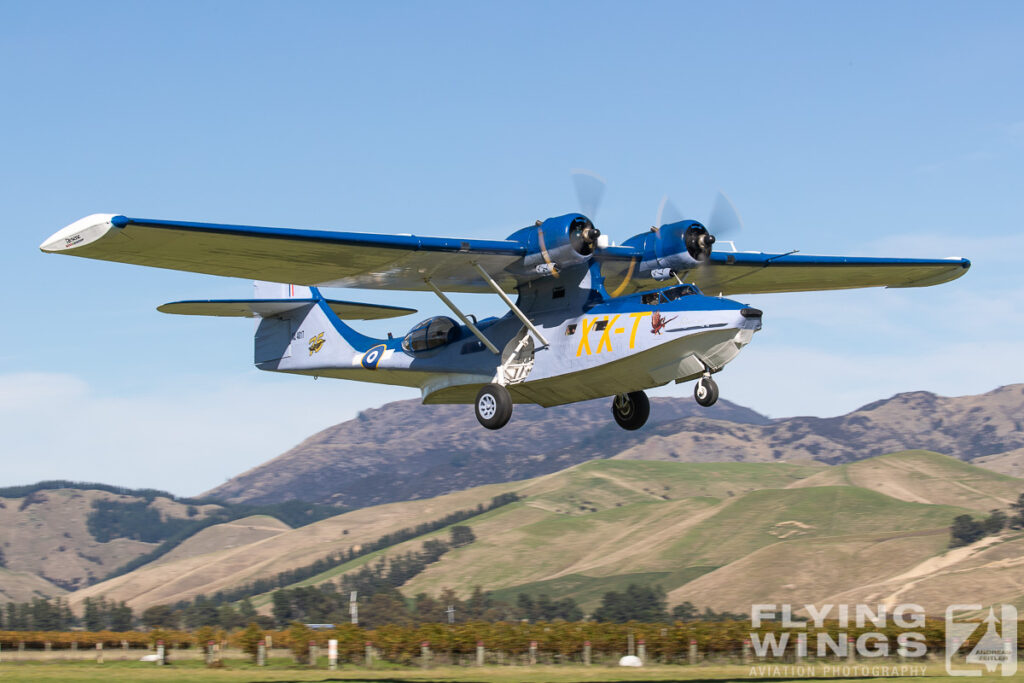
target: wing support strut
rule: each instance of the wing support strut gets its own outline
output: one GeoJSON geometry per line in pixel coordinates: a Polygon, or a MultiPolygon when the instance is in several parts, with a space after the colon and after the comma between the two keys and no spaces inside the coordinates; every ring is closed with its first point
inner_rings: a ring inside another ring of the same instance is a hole
{"type": "Polygon", "coordinates": [[[461,311],[428,277],[423,280],[434,292],[455,314],[467,327],[492,353],[500,355],[500,351],[476,326],[473,322],[468,319],[461,311]]]}
{"type": "Polygon", "coordinates": [[[512,312],[542,344],[542,346],[551,346],[547,340],[526,316],[507,295],[501,288],[478,263],[474,261],[472,265],[480,274],[486,283],[493,289],[509,308],[512,312]]]}

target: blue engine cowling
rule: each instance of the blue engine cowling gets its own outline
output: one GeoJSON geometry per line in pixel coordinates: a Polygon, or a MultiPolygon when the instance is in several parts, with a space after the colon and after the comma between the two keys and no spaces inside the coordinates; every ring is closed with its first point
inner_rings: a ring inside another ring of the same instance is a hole
{"type": "Polygon", "coordinates": [[[643,254],[636,274],[641,276],[661,280],[672,277],[672,272],[681,272],[695,268],[710,257],[715,239],[702,224],[696,221],[685,220],[663,226],[627,239],[622,245],[637,248],[643,254]]]}
{"type": "Polygon", "coordinates": [[[595,249],[600,232],[586,216],[574,213],[548,219],[533,226],[521,229],[510,235],[507,239],[517,241],[526,246],[528,252],[524,258],[523,265],[529,271],[542,275],[546,275],[568,267],[589,261],[595,249]]]}

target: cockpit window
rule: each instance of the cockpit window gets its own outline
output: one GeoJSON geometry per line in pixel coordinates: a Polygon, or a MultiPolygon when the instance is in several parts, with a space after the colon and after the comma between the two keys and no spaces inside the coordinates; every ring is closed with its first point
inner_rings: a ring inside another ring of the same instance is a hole
{"type": "Polygon", "coordinates": [[[655,293],[645,294],[642,297],[642,303],[646,305],[654,305],[660,302],[660,294],[656,292],[655,293]]]}
{"type": "Polygon", "coordinates": [[[444,316],[439,316],[422,321],[410,330],[408,334],[403,338],[402,347],[406,352],[414,354],[436,348],[455,340],[458,335],[458,327],[454,320],[444,316]]]}
{"type": "Polygon", "coordinates": [[[697,289],[691,285],[680,285],[680,286],[665,290],[661,292],[662,301],[667,302],[674,301],[684,296],[697,294],[697,289]]]}

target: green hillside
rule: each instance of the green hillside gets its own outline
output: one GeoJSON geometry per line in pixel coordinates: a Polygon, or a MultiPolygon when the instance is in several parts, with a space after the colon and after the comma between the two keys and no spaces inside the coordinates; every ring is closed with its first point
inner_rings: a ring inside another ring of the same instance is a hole
{"type": "MultiPolygon", "coordinates": [[[[762,592],[773,583],[784,586],[799,564],[787,556],[828,568],[828,580],[802,582],[812,595],[815,584],[828,591],[856,586],[857,567],[842,567],[862,553],[883,570],[920,563],[947,550],[949,524],[955,516],[997,506],[998,500],[1024,490],[1023,481],[988,472],[934,453],[909,452],[875,458],[841,468],[827,469],[778,464],[593,461],[522,487],[525,500],[486,519],[472,522],[479,541],[452,552],[401,589],[408,595],[454,587],[464,593],[477,584],[507,598],[521,591],[576,598],[585,608],[594,608],[606,590],[619,590],[631,582],[658,583],[678,602],[684,599],[678,591],[698,579],[706,583],[752,557],[763,558],[745,569],[762,592]],[[876,490],[884,480],[875,471],[885,472],[884,482],[895,491],[927,489],[943,504],[912,502],[876,490]],[[871,488],[856,485],[866,471],[875,472],[871,488]],[[901,561],[876,562],[897,555],[901,561]]],[[[702,605],[715,601],[715,609],[736,609],[738,605],[722,603],[720,593],[684,597],[702,605]]]]}
{"type": "Polygon", "coordinates": [[[952,505],[983,512],[999,507],[1004,507],[1017,498],[1021,491],[1021,480],[972,465],[957,459],[929,451],[911,450],[877,457],[828,468],[793,485],[797,487],[815,487],[833,484],[858,487],[877,491],[892,497],[912,502],[952,505]]]}
{"type": "MultiPolygon", "coordinates": [[[[596,460],[551,475],[501,487],[516,491],[525,499],[466,520],[477,534],[472,556],[500,552],[506,555],[501,562],[488,563],[487,585],[518,585],[524,582],[524,571],[542,581],[563,568],[566,554],[551,551],[552,546],[564,546],[571,538],[583,548],[594,535],[605,536],[656,522],[660,516],[682,521],[714,509],[724,501],[765,486],[784,487],[823,468],[818,466],[776,465],[737,463],[681,463],[596,460]],[[516,544],[506,544],[506,532],[517,535],[516,544]],[[490,536],[497,534],[499,547],[494,547],[490,536]]],[[[391,557],[420,550],[426,540],[448,537],[447,527],[351,560],[308,579],[293,583],[293,587],[319,584],[359,569],[383,556],[391,557]]],[[[450,576],[444,585],[466,585],[465,592],[485,579],[474,575],[450,576]]],[[[688,570],[668,583],[676,586],[711,568],[688,570]]],[[[340,527],[346,518],[374,513],[373,509],[334,518],[332,523],[340,527]]],[[[257,608],[269,606],[269,593],[252,598],[257,608]]],[[[384,507],[392,511],[411,507],[412,503],[396,503],[384,507]]],[[[594,599],[595,589],[585,588],[584,600],[594,599]]],[[[461,566],[461,561],[443,563],[452,571],[461,566]]],[[[481,493],[500,490],[493,486],[479,489],[481,493]]],[[[409,516],[395,515],[409,526],[409,516]]],[[[680,573],[670,568],[665,573],[673,576],[680,573]]],[[[466,549],[451,551],[461,557],[466,549]]],[[[582,576],[584,584],[594,579],[582,576]]]]}
{"type": "Polygon", "coordinates": [[[809,538],[832,538],[942,527],[947,527],[955,516],[970,511],[965,509],[903,502],[869,490],[852,487],[827,486],[810,488],[755,491],[729,505],[664,548],[665,558],[682,559],[700,565],[723,565],[767,545],[809,538]]]}
{"type": "MultiPolygon", "coordinates": [[[[775,463],[681,463],[658,461],[597,460],[531,480],[477,488],[433,499],[365,508],[239,546],[167,560],[91,589],[141,605],[156,604],[187,576],[189,591],[209,595],[279,571],[306,566],[326,553],[371,547],[375,550],[292,585],[314,585],[338,578],[378,560],[421,551],[428,540],[448,538],[449,528],[440,527],[380,549],[374,544],[389,534],[485,503],[498,493],[517,492],[519,500],[458,521],[472,528],[476,541],[447,551],[399,588],[409,598],[421,592],[436,595],[448,587],[466,597],[477,585],[512,603],[519,592],[573,598],[587,611],[595,609],[604,593],[638,583],[663,586],[672,605],[686,600],[719,611],[747,611],[752,601],[805,602],[911,600],[936,610],[950,601],[1019,600],[1021,594],[1006,577],[1024,565],[1022,533],[1008,531],[968,547],[948,551],[949,527],[955,516],[998,507],[1024,491],[1024,480],[998,475],[934,453],[911,451],[832,468],[775,463]]],[[[264,594],[252,602],[267,611],[271,596],[264,594]]]]}

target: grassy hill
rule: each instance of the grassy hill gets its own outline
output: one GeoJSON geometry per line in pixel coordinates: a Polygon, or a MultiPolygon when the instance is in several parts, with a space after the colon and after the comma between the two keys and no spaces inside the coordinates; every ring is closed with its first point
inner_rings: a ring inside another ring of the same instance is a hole
{"type": "Polygon", "coordinates": [[[833,467],[794,484],[795,487],[814,487],[832,484],[854,486],[875,491],[907,502],[954,505],[985,512],[993,508],[1004,508],[1021,494],[1021,480],[978,467],[933,452],[917,450],[898,453],[833,467]]]}
{"type": "MultiPolygon", "coordinates": [[[[138,608],[214,592],[313,561],[329,553],[368,543],[382,535],[482,503],[501,492],[517,491],[523,499],[467,520],[478,540],[452,551],[400,588],[408,596],[449,587],[467,595],[476,584],[512,600],[519,591],[573,597],[589,610],[597,605],[603,593],[636,582],[662,585],[673,604],[686,600],[718,610],[747,611],[752,602],[915,601],[940,612],[949,601],[1021,600],[1024,588],[1014,577],[1024,566],[1024,534],[1010,531],[966,548],[947,551],[950,521],[959,514],[985,512],[1024,493],[1024,482],[933,453],[910,450],[833,468],[779,463],[691,463],[597,460],[527,481],[487,486],[427,500],[396,503],[354,511],[297,529],[264,530],[267,536],[248,540],[237,534],[232,549],[218,543],[229,530],[210,527],[207,540],[134,572],[72,594],[73,605],[89,595],[107,595],[138,608]]],[[[334,568],[302,583],[320,583],[380,557],[419,549],[427,538],[446,536],[441,529],[334,568]]]]}
{"type": "Polygon", "coordinates": [[[265,515],[254,515],[247,517],[208,527],[191,536],[158,560],[158,563],[170,562],[255,543],[282,533],[292,528],[276,518],[265,515]]]}
{"type": "MultiPolygon", "coordinates": [[[[598,461],[574,468],[549,481],[525,486],[521,491],[528,496],[517,511],[510,509],[472,526],[480,540],[468,547],[454,550],[402,589],[407,593],[434,592],[447,585],[463,588],[477,584],[509,594],[525,583],[536,591],[548,586],[555,592],[571,586],[574,597],[583,598],[585,607],[593,607],[606,585],[625,585],[631,580],[655,580],[671,593],[701,576],[706,579],[767,547],[801,545],[814,539],[820,548],[841,548],[851,540],[897,537],[916,538],[915,533],[934,533],[941,547],[928,546],[928,552],[938,551],[948,540],[948,526],[954,516],[970,511],[964,507],[907,502],[854,485],[797,486],[830,470],[781,464],[705,464],[598,461]],[[580,484],[589,488],[586,500],[618,497],[613,506],[582,514],[576,505],[580,484]],[[665,500],[661,491],[683,485],[665,500]],[[647,493],[638,483],[646,473],[647,493]]],[[[771,565],[755,569],[762,587],[768,579],[785,583],[782,571],[771,573],[771,565]]],[[[710,605],[707,595],[677,595],[676,603],[688,598],[701,605],[710,605]]],[[[717,609],[741,609],[742,603],[714,604],[717,609]]]]}

